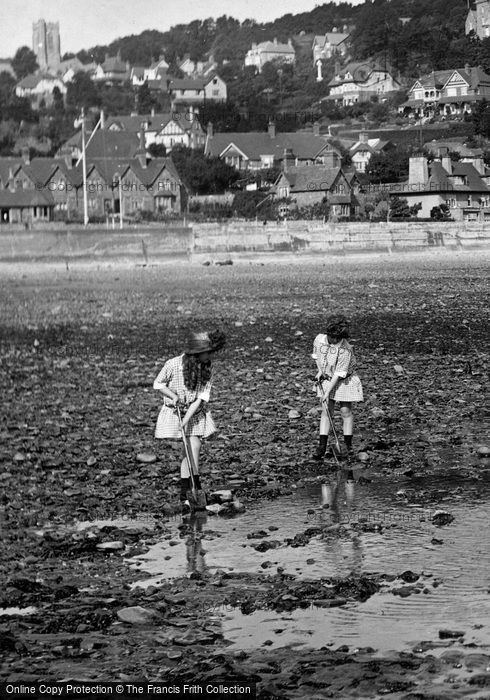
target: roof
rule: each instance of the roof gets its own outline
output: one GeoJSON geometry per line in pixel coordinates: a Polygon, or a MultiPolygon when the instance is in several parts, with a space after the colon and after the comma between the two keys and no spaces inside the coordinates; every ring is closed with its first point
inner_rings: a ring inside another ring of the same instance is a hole
{"type": "Polygon", "coordinates": [[[282,177],[286,178],[290,185],[291,192],[316,191],[328,191],[341,171],[341,167],[331,168],[321,165],[314,165],[312,166],[288,167],[287,171],[284,171],[278,179],[282,177]]]}
{"type": "Polygon", "coordinates": [[[393,145],[391,141],[387,140],[383,140],[379,138],[372,139],[368,139],[367,141],[363,141],[359,140],[349,148],[351,155],[352,155],[358,152],[367,151],[374,153],[381,151],[389,145],[393,145]]]}
{"type": "MultiPolygon", "coordinates": [[[[115,157],[124,158],[128,158],[133,157],[139,147],[139,139],[135,133],[126,131],[110,131],[106,129],[99,129],[94,135],[87,147],[86,152],[87,159],[96,158],[111,158],[115,157]]],[[[67,148],[77,148],[81,149],[81,132],[78,132],[67,141],[60,149],[59,153],[67,148]]]]}
{"type": "Polygon", "coordinates": [[[141,66],[133,66],[131,70],[131,76],[135,76],[140,78],[144,77],[145,67],[141,66]]]}
{"type": "Polygon", "coordinates": [[[10,175],[14,176],[21,166],[24,161],[21,157],[0,157],[0,181],[4,187],[8,182],[10,175]]]}
{"type": "Polygon", "coordinates": [[[172,113],[162,113],[151,115],[151,114],[127,116],[114,116],[107,119],[105,125],[105,130],[109,130],[112,125],[116,125],[120,131],[130,132],[138,135],[141,130],[141,123],[145,124],[144,132],[160,132],[172,119],[178,123],[183,130],[187,131],[191,130],[193,126],[202,132],[202,128],[197,119],[191,122],[187,112],[180,113],[174,110],[172,113]]]}
{"type": "Polygon", "coordinates": [[[420,77],[412,86],[409,91],[412,91],[418,82],[424,89],[433,87],[434,88],[441,89],[455,72],[459,73],[472,89],[484,85],[490,85],[490,75],[486,74],[484,70],[480,66],[466,67],[439,71],[433,71],[420,77]]]}
{"type": "Polygon", "coordinates": [[[122,62],[119,57],[107,57],[105,61],[101,64],[104,72],[114,72],[127,73],[127,67],[126,63],[122,62]]]}
{"type": "Polygon", "coordinates": [[[269,52],[281,53],[296,54],[293,46],[289,44],[270,41],[266,41],[258,44],[250,49],[250,51],[269,52]]]}
{"type": "Polygon", "coordinates": [[[314,37],[314,42],[318,47],[324,48],[327,43],[331,45],[337,46],[347,39],[350,35],[348,33],[338,32],[328,32],[324,35],[318,35],[314,37]]]}
{"type": "Polygon", "coordinates": [[[54,206],[54,200],[52,194],[46,190],[24,190],[26,189],[12,191],[7,189],[0,189],[0,206],[5,207],[20,207],[43,206],[54,206]]]}
{"type": "Polygon", "coordinates": [[[482,157],[482,149],[475,149],[467,147],[462,141],[454,139],[456,140],[435,140],[424,142],[424,148],[432,152],[433,154],[438,155],[441,149],[445,149],[448,151],[458,152],[463,157],[482,157]]]}
{"type": "Polygon", "coordinates": [[[213,138],[207,138],[205,152],[209,155],[219,157],[232,144],[237,148],[250,160],[260,160],[262,155],[272,155],[276,161],[283,158],[285,149],[290,149],[294,158],[313,160],[329,144],[325,138],[310,133],[298,132],[276,132],[274,139],[266,132],[223,132],[214,134],[213,138]]]}
{"type": "Polygon", "coordinates": [[[47,73],[41,73],[37,74],[32,74],[27,76],[22,80],[18,84],[18,86],[23,88],[30,89],[34,88],[43,80],[47,80],[61,82],[59,78],[47,73]]]}
{"type": "MultiPolygon", "coordinates": [[[[425,190],[430,192],[439,191],[449,192],[486,193],[490,192],[489,189],[476,169],[471,163],[464,163],[456,161],[451,161],[451,173],[446,169],[439,160],[435,160],[429,166],[429,177],[426,183],[421,183],[417,191],[419,193],[425,190]],[[457,182],[457,178],[466,178],[466,184],[457,182]]],[[[414,194],[415,192],[409,188],[407,191],[403,190],[404,196],[408,194],[414,194]]]]}
{"type": "Polygon", "coordinates": [[[203,90],[208,81],[201,79],[193,79],[187,78],[181,79],[175,78],[171,80],[169,88],[172,90],[203,90]]]}

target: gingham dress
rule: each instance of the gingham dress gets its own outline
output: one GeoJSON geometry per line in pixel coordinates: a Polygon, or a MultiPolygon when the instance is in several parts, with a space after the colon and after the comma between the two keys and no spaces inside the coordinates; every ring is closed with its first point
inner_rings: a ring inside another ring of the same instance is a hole
{"type": "MultiPolygon", "coordinates": [[[[167,360],[154,383],[154,388],[158,390],[158,384],[164,384],[179,397],[181,404],[181,413],[183,417],[189,405],[198,399],[202,400],[201,408],[193,416],[186,427],[186,434],[207,438],[217,430],[210,412],[207,407],[210,397],[212,382],[202,383],[199,377],[196,387],[192,392],[184,385],[183,368],[183,355],[167,360]]],[[[165,398],[158,417],[155,432],[155,438],[161,438],[176,439],[181,437],[177,413],[170,405],[170,399],[165,398]]]]}
{"type": "MultiPolygon", "coordinates": [[[[314,341],[313,352],[312,356],[315,360],[319,371],[327,378],[322,384],[324,391],[327,387],[331,378],[335,374],[340,377],[330,396],[331,399],[340,402],[359,402],[364,400],[362,384],[358,375],[354,372],[356,362],[352,346],[344,338],[339,344],[329,344],[326,334],[319,334],[314,341]]],[[[317,396],[321,396],[319,388],[317,396]]]]}

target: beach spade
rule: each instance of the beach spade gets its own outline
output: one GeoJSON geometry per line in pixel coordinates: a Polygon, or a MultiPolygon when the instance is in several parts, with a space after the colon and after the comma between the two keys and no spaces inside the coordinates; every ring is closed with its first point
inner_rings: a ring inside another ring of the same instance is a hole
{"type": "Polygon", "coordinates": [[[191,509],[194,510],[206,510],[207,500],[204,490],[196,488],[196,483],[195,479],[196,471],[193,454],[183,425],[179,406],[177,405],[176,410],[179,421],[186,459],[189,471],[191,488],[187,495],[191,509]]]}

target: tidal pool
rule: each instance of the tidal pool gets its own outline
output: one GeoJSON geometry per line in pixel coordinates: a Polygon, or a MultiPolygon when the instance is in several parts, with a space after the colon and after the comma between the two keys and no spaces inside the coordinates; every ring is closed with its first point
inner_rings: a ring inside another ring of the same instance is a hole
{"type": "Polygon", "coordinates": [[[363,603],[349,602],[344,606],[330,609],[299,609],[289,613],[259,610],[245,616],[238,610],[224,610],[219,614],[225,636],[236,648],[254,648],[266,642],[267,646],[296,645],[318,647],[333,643],[359,647],[371,646],[381,651],[410,647],[422,640],[437,640],[440,629],[460,630],[466,632],[461,641],[490,647],[490,605],[488,561],[490,482],[487,473],[463,479],[456,469],[447,473],[444,480],[431,476],[408,480],[401,488],[399,480],[372,476],[371,481],[346,478],[345,472],[272,501],[251,504],[244,514],[232,519],[205,516],[193,521],[187,530],[179,529],[181,520],[169,521],[167,537],[144,554],[130,563],[151,576],[135,585],[152,585],[196,571],[212,573],[218,571],[276,573],[278,567],[300,579],[317,580],[321,578],[377,573],[397,576],[410,569],[424,586],[407,597],[396,596],[391,590],[408,585],[400,579],[383,585],[380,591],[363,603]],[[296,534],[321,526],[321,534],[313,536],[305,546],[291,546],[296,534]],[[455,519],[447,525],[437,526],[432,521],[434,514],[442,509],[455,519]],[[279,547],[260,552],[253,546],[273,540],[280,542],[279,547]]]}

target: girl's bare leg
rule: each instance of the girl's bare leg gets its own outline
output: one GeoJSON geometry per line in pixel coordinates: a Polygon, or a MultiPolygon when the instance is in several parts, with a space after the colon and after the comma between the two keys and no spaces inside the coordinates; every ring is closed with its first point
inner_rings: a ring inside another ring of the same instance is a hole
{"type": "Polygon", "coordinates": [[[344,441],[348,449],[352,449],[352,439],[353,433],[354,419],[351,402],[341,402],[340,406],[340,410],[343,421],[343,429],[344,441]]]}

